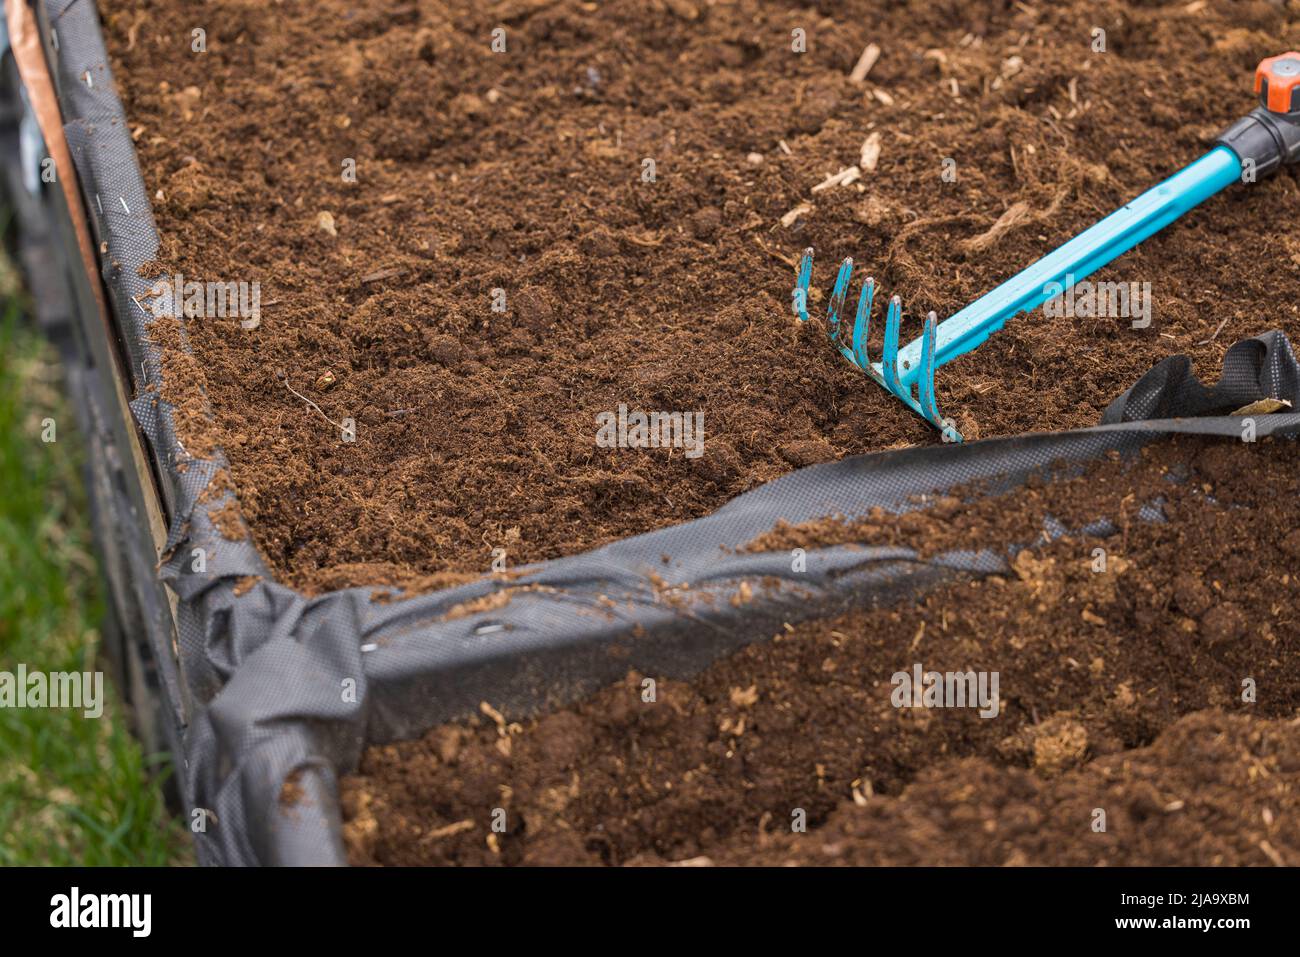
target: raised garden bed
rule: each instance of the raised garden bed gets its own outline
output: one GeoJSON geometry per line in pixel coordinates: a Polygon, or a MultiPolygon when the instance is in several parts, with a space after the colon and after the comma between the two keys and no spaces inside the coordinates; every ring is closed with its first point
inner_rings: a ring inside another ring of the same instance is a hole
{"type": "Polygon", "coordinates": [[[250,4],[136,0],[105,11],[106,48],[87,4],[49,0],[61,107],[125,360],[120,371],[156,475],[167,535],[147,557],[170,591],[176,633],[147,625],[183,748],[181,799],[214,823],[196,836],[201,861],[220,863],[843,861],[1276,863],[1300,853],[1288,824],[1294,771],[1295,627],[1278,596],[1290,587],[1295,412],[1258,408],[1249,444],[1237,411],[1260,399],[1300,400],[1300,372],[1285,336],[1300,308],[1300,245],[1284,224],[1300,213],[1294,174],[1218,196],[1097,277],[1151,284],[1151,321],[1025,317],[939,374],[943,405],[972,443],[953,447],[841,360],[818,327],[790,316],[795,257],[816,246],[818,291],[848,254],[907,304],[906,335],[930,307],[946,315],[1198,154],[1250,104],[1249,74],[1260,57],[1300,42],[1295,11],[1275,4],[846,3],[810,8],[743,1],[250,4]],[[890,676],[915,665],[1003,674],[1000,717],[890,707],[890,676]],[[259,316],[155,316],[146,304],[157,277],[260,284],[259,316]],[[602,448],[599,418],[621,408],[703,415],[703,450],[602,448]],[[858,183],[812,189],[860,157],[865,141],[881,151],[858,183]],[[1198,777],[1207,757],[1242,748],[1271,776],[1264,782],[1235,758],[1198,777]],[[1207,393],[1164,359],[1177,353],[1224,384],[1207,393]],[[1111,809],[1112,831],[1090,844],[1086,803],[1111,809]],[[868,41],[883,51],[863,83],[848,77],[868,41]],[[1097,546],[1114,557],[1106,573],[1091,572],[1097,546]],[[788,833],[793,810],[805,811],[808,834],[788,833]]]}

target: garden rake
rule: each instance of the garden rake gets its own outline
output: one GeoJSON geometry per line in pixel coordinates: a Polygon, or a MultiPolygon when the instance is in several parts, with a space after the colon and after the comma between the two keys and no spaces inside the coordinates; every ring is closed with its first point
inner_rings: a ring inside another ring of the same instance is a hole
{"type": "MultiPolygon", "coordinates": [[[[927,316],[921,337],[899,348],[902,305],[899,296],[892,296],[887,307],[881,362],[871,362],[866,348],[876,283],[867,277],[860,292],[849,345],[845,345],[840,334],[841,314],[848,292],[854,262],[848,257],[840,267],[828,306],[828,335],[844,357],[941,432],[945,442],[963,441],[952,420],[940,416],[935,395],[934,370],[979,346],[1014,316],[1034,309],[1124,253],[1234,182],[1252,183],[1286,165],[1300,164],[1300,53],[1294,51],[1264,59],[1257,68],[1254,87],[1261,104],[1217,138],[1214,149],[1161,184],[1154,187],[940,323],[932,310],[927,316]]],[[[814,250],[806,249],[798,265],[793,311],[805,322],[814,250]]]]}

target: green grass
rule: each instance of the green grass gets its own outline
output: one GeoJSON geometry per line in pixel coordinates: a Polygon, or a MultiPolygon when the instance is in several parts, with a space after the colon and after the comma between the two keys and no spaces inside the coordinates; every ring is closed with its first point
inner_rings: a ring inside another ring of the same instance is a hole
{"type": "MultiPolygon", "coordinates": [[[[87,520],[78,438],[61,387],[53,351],[37,332],[20,322],[19,303],[0,287],[0,671],[15,672],[20,662],[31,672],[107,671],[106,662],[95,660],[104,600],[87,520]],[[57,441],[42,441],[42,421],[56,422],[57,441]]],[[[106,674],[104,716],[88,720],[80,710],[0,707],[0,865],[161,865],[191,862],[186,830],[166,811],[158,780],[149,778],[146,757],[125,724],[123,709],[106,674]]]]}

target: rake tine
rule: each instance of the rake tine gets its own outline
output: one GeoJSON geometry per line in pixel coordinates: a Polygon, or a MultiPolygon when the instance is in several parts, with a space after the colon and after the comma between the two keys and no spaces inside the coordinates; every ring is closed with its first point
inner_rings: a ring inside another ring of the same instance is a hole
{"type": "Polygon", "coordinates": [[[922,352],[922,366],[918,386],[920,406],[925,417],[935,424],[939,423],[939,415],[935,395],[934,372],[934,348],[936,335],[937,315],[932,310],[928,315],[924,326],[922,352]]]}
{"type": "Polygon", "coordinates": [[[812,268],[813,252],[812,247],[807,247],[802,255],[798,269],[796,287],[794,293],[793,311],[803,323],[808,320],[807,305],[812,268]]]}
{"type": "Polygon", "coordinates": [[[898,373],[897,360],[901,319],[901,298],[895,294],[890,300],[886,318],[885,336],[883,345],[881,373],[886,387],[897,396],[905,401],[911,400],[910,390],[903,387],[898,373]]]}
{"type": "Polygon", "coordinates": [[[870,370],[870,363],[867,349],[871,308],[874,296],[874,278],[868,277],[864,282],[860,295],[852,333],[852,349],[854,360],[862,370],[870,370]]]}
{"type": "Polygon", "coordinates": [[[962,442],[962,437],[951,423],[941,417],[937,405],[935,391],[935,349],[938,322],[936,312],[930,311],[926,320],[923,332],[921,369],[918,381],[919,403],[923,416],[942,432],[944,442],[962,442]]]}
{"type": "Polygon", "coordinates": [[[829,339],[839,346],[839,334],[840,314],[846,298],[853,266],[853,258],[846,258],[839,269],[828,308],[827,318],[829,339]]]}

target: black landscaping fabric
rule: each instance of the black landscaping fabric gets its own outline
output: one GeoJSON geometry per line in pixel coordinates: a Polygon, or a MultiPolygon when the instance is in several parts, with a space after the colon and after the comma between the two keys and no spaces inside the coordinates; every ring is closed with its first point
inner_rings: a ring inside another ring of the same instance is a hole
{"type": "MultiPolygon", "coordinates": [[[[176,744],[175,762],[185,809],[205,809],[206,828],[195,834],[199,861],[223,865],[345,863],[337,799],[337,778],[354,769],[364,746],[418,735],[441,722],[475,713],[484,700],[513,718],[567,702],[620,678],[628,671],[684,678],[745,643],[770,637],[786,622],[824,617],[862,603],[899,601],[950,577],[1003,571],[1014,542],[989,542],[984,550],[920,559],[909,548],[839,547],[809,550],[803,565],[787,553],[736,554],[734,550],[777,523],[926,507],[924,497],[982,480],[993,494],[1066,462],[1080,465],[1112,452],[1131,456],[1143,445],[1181,432],[1242,438],[1243,418],[1229,414],[1260,399],[1300,399],[1300,366],[1281,331],[1239,342],[1228,352],[1221,382],[1211,389],[1192,377],[1187,357],[1167,358],[1113,403],[1097,428],[883,452],[805,468],[739,496],[711,515],[582,554],[528,566],[506,580],[490,578],[410,598],[361,587],[308,598],[276,582],[251,541],[230,542],[215,530],[212,517],[234,493],[198,500],[226,458],[194,459],[178,444],[171,409],[157,399],[161,377],[158,350],[148,341],[145,303],[154,280],[139,273],[159,248],[156,229],[123,110],[114,89],[95,7],[91,0],[45,0],[44,12],[58,39],[54,65],[69,139],[131,376],[131,411],[151,447],[170,518],[167,558],[155,572],[153,556],[133,545],[130,572],[146,595],[161,582],[175,595],[175,642],[156,614],[125,615],[143,627],[165,677],[158,687],[176,744]],[[298,800],[282,807],[281,790],[292,775],[298,800]],[[742,581],[754,587],[751,599],[732,603],[742,581]],[[504,588],[512,592],[506,602],[481,601],[504,588]],[[207,556],[202,572],[193,570],[196,548],[207,556]]],[[[1255,415],[1255,435],[1296,436],[1300,413],[1255,415]]],[[[109,511],[108,528],[140,527],[141,517],[93,488],[97,509],[109,511]]],[[[80,320],[89,337],[103,324],[82,305],[80,320]]],[[[89,413],[106,421],[120,412],[102,406],[89,413]]],[[[86,391],[77,401],[102,404],[101,392],[86,391]]],[[[111,556],[121,543],[100,543],[111,556]]]]}

